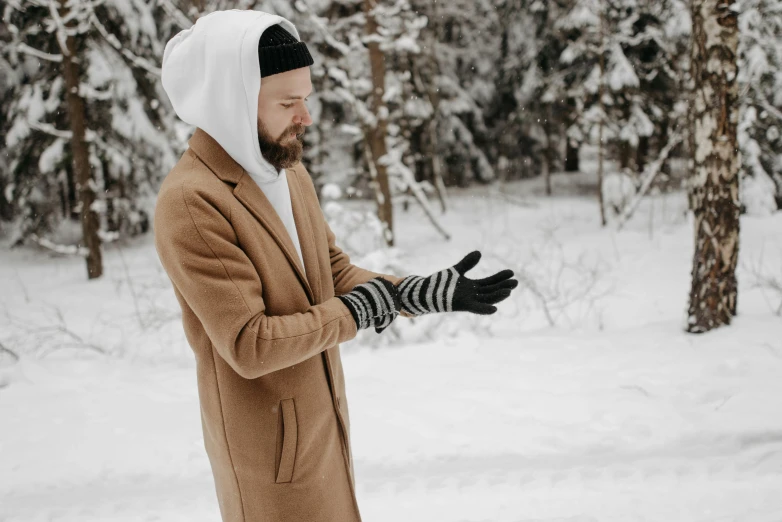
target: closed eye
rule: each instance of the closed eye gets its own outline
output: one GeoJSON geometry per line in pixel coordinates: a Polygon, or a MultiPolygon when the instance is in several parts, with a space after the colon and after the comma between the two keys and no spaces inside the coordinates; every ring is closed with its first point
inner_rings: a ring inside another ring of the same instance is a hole
{"type": "MultiPolygon", "coordinates": [[[[292,107],[295,104],[291,103],[287,103],[289,104],[283,103],[282,102],[281,106],[287,109],[292,107]]],[[[307,98],[305,98],[304,101],[305,103],[309,101],[309,97],[307,98]]]]}

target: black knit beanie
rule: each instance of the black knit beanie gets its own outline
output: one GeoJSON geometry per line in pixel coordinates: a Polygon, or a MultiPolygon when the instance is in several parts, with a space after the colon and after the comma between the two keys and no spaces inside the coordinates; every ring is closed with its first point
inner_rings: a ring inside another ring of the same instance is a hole
{"type": "Polygon", "coordinates": [[[305,43],[299,41],[292,35],[278,24],[275,24],[266,29],[259,40],[258,50],[261,78],[275,74],[312,65],[314,62],[305,43]]]}

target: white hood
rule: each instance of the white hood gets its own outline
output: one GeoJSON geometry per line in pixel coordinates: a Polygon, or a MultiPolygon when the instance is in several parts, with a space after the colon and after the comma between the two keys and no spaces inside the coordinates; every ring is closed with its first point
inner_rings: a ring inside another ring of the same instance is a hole
{"type": "Polygon", "coordinates": [[[162,64],[162,84],[179,118],[189,124],[200,128],[216,140],[231,157],[258,181],[275,181],[280,173],[263,158],[258,142],[257,123],[258,97],[261,81],[258,48],[260,38],[265,29],[278,23],[299,41],[299,35],[294,25],[285,18],[260,11],[244,10],[228,10],[210,13],[198,19],[194,26],[178,33],[166,44],[162,64]]]}

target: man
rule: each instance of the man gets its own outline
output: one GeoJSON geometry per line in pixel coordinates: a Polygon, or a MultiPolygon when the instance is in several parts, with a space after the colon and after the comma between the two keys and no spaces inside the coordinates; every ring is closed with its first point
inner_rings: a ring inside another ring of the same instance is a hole
{"type": "Polygon", "coordinates": [[[324,219],[311,178],[301,163],[303,131],[312,121],[305,102],[312,90],[309,67],[314,61],[293,25],[284,18],[260,12],[233,10],[204,15],[193,27],[176,35],[166,46],[162,66],[162,83],[179,118],[196,127],[188,149],[161,185],[155,212],[155,245],[181,307],[185,334],[196,356],[198,386],[205,445],[213,472],[222,518],[226,521],[279,522],[360,522],[355,496],[348,410],[338,344],[354,338],[358,330],[373,327],[379,334],[401,313],[408,316],[450,311],[492,312],[517,284],[509,269],[477,282],[462,276],[477,263],[480,254],[474,252],[453,267],[427,277],[382,275],[354,266],[336,244],[334,235],[324,219]]]}

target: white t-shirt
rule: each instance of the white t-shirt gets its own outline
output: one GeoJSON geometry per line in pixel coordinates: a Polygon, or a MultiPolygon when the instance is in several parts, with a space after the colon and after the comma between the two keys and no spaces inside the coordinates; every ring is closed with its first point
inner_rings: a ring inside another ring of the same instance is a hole
{"type": "Polygon", "coordinates": [[[301,261],[302,269],[304,266],[303,257],[301,252],[301,248],[293,215],[291,199],[287,180],[286,171],[282,168],[277,179],[273,181],[258,182],[255,176],[251,175],[269,200],[283,223],[292,241],[301,261]]]}

